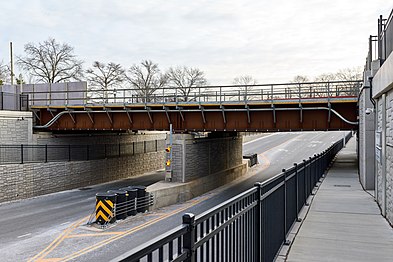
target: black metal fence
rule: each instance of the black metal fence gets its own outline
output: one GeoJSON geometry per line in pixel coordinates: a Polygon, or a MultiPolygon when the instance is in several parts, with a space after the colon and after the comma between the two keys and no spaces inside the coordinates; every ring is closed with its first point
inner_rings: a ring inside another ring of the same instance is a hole
{"type": "MultiPolygon", "coordinates": [[[[342,148],[345,141],[340,140],[321,153],[295,165],[263,183],[257,183],[254,187],[215,207],[198,216],[191,214],[183,214],[183,224],[172,230],[117,258],[118,261],[273,261],[282,245],[287,243],[287,236],[293,224],[298,218],[298,214],[304,205],[308,205],[307,200],[317,183],[323,175],[337,153],[342,148]]],[[[349,132],[345,140],[349,139],[351,135],[349,132]]]]}
{"type": "Polygon", "coordinates": [[[165,147],[165,140],[152,140],[150,141],[144,141],[122,144],[105,144],[83,145],[28,145],[24,144],[18,145],[0,145],[0,165],[6,164],[47,162],[66,161],[79,161],[103,159],[107,158],[127,156],[144,153],[163,151],[165,147]]]}

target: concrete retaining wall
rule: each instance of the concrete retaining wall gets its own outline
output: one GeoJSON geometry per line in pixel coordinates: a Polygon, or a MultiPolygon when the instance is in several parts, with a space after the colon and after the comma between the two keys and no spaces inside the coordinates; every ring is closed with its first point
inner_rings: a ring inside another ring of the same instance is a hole
{"type": "Polygon", "coordinates": [[[172,178],[173,182],[187,182],[201,177],[206,176],[230,169],[241,164],[242,162],[242,136],[224,137],[218,137],[210,138],[196,139],[191,135],[181,134],[173,136],[173,146],[172,150],[173,154],[173,169],[172,178]]]}
{"type": "Polygon", "coordinates": [[[32,144],[32,112],[7,111],[0,110],[0,144],[32,144]]]}
{"type": "Polygon", "coordinates": [[[78,188],[100,183],[107,182],[130,177],[152,171],[164,168],[165,152],[152,152],[154,153],[139,154],[132,156],[99,160],[87,161],[56,162],[46,163],[35,163],[4,165],[0,166],[0,202],[27,198],[60,191],[78,188]]]}
{"type": "Polygon", "coordinates": [[[232,168],[225,170],[221,172],[202,177],[186,183],[166,182],[159,182],[147,187],[147,191],[153,194],[155,200],[153,206],[151,206],[151,210],[170,205],[183,202],[205,193],[216,188],[226,184],[246,174],[248,169],[248,161],[244,159],[243,163],[232,168]]]}

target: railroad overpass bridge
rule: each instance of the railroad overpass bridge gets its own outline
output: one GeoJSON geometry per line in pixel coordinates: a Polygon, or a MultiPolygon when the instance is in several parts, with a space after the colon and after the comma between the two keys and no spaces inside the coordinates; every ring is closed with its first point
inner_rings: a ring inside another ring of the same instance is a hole
{"type": "Polygon", "coordinates": [[[363,81],[334,81],[332,82],[321,82],[236,86],[208,86],[189,89],[171,88],[164,88],[158,89],[152,94],[147,94],[142,90],[131,89],[92,91],[84,85],[80,88],[67,84],[46,85],[46,88],[30,85],[24,85],[24,93],[29,94],[29,101],[30,109],[34,111],[37,120],[36,129],[67,132],[86,131],[159,130],[168,130],[171,123],[175,132],[200,131],[270,131],[345,130],[357,129],[357,96],[363,81]]]}

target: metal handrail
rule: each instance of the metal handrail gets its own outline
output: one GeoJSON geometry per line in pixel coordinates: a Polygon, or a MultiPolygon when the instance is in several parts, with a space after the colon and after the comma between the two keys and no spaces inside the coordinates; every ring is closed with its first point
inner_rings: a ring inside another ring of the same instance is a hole
{"type": "Polygon", "coordinates": [[[76,90],[53,91],[51,90],[34,91],[34,92],[26,90],[25,93],[30,94],[30,106],[74,106],[117,105],[138,104],[142,105],[159,104],[179,104],[188,103],[190,104],[238,102],[245,103],[259,101],[269,101],[287,99],[297,99],[299,100],[311,98],[357,97],[361,84],[361,80],[354,81],[341,81],[319,82],[293,83],[249,85],[231,85],[192,87],[190,94],[186,96],[182,95],[178,88],[174,87],[165,87],[158,89],[151,95],[141,95],[139,89],[129,88],[101,91],[102,98],[97,92],[88,89],[84,91],[76,90]]]}
{"type": "Polygon", "coordinates": [[[165,139],[157,140],[141,141],[129,143],[107,144],[87,144],[83,145],[73,144],[58,145],[38,144],[20,144],[18,145],[0,144],[0,165],[9,164],[40,163],[66,161],[77,161],[96,160],[116,157],[120,157],[146,153],[163,151],[165,147],[165,139]]]}

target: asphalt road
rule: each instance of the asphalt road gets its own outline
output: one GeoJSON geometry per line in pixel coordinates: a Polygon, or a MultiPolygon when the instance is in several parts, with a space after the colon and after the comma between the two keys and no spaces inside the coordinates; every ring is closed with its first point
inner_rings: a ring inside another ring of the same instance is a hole
{"type": "Polygon", "coordinates": [[[104,232],[88,229],[80,223],[73,226],[73,223],[93,212],[96,192],[119,188],[128,185],[148,185],[160,180],[164,177],[163,171],[156,173],[92,187],[86,190],[73,190],[0,205],[0,247],[1,261],[24,261],[34,258],[34,260],[45,259],[52,259],[60,261],[108,261],[129,250],[167,231],[180,224],[182,214],[188,212],[199,214],[253,186],[254,182],[260,182],[278,174],[284,168],[289,168],[293,163],[298,162],[324,150],[337,140],[342,139],[344,132],[309,132],[305,133],[279,133],[260,138],[244,144],[243,153],[258,153],[260,164],[251,170],[251,175],[183,204],[176,205],[146,214],[141,214],[121,222],[104,232]]]}

